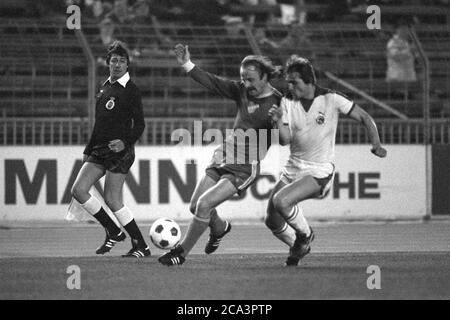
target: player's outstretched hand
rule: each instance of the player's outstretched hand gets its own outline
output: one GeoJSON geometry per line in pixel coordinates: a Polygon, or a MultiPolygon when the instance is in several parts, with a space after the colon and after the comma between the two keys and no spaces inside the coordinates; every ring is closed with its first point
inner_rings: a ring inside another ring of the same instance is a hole
{"type": "Polygon", "coordinates": [[[268,112],[269,115],[272,119],[272,121],[277,122],[282,118],[283,112],[282,108],[279,106],[274,104],[270,109],[268,112]]]}
{"type": "Polygon", "coordinates": [[[182,65],[189,61],[190,59],[190,55],[188,47],[181,44],[177,44],[174,49],[175,54],[177,58],[177,61],[182,65]]]}
{"type": "Polygon", "coordinates": [[[387,153],[387,150],[380,146],[376,146],[371,149],[371,152],[375,155],[381,158],[382,158],[386,157],[387,153]]]}

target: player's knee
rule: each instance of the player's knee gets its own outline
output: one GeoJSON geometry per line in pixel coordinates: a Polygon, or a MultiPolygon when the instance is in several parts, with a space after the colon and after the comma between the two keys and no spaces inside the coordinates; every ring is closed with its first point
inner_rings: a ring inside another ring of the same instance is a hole
{"type": "Polygon", "coordinates": [[[282,214],[286,212],[288,210],[289,206],[286,199],[280,194],[276,194],[273,198],[272,202],[275,210],[282,214]]]}
{"type": "Polygon", "coordinates": [[[201,218],[209,218],[210,216],[210,212],[213,208],[211,204],[207,199],[201,198],[200,198],[197,203],[195,207],[195,211],[194,211],[197,216],[201,215],[201,218]]]}

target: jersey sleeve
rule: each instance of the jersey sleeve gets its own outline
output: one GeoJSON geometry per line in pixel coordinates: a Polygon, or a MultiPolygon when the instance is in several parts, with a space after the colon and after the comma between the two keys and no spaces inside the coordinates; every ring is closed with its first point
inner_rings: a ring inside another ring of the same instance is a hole
{"type": "Polygon", "coordinates": [[[129,146],[135,144],[142,134],[144,130],[145,126],[143,111],[143,107],[141,94],[138,88],[135,89],[137,90],[133,90],[132,97],[130,104],[133,122],[133,125],[127,139],[126,144],[129,146]]]}
{"type": "Polygon", "coordinates": [[[239,82],[223,78],[205,71],[200,68],[196,66],[187,74],[196,81],[206,88],[226,98],[234,100],[238,100],[240,96],[239,91],[239,82]]]}
{"type": "Polygon", "coordinates": [[[334,96],[334,104],[338,111],[346,115],[349,115],[353,109],[355,105],[355,103],[350,99],[344,95],[340,93],[335,93],[334,96]]]}

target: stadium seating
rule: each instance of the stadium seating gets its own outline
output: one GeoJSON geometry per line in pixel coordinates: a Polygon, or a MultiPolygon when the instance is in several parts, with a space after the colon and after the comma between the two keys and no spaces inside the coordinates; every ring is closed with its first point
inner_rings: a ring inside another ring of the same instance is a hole
{"type": "MultiPolygon", "coordinates": [[[[385,80],[386,66],[386,44],[392,32],[392,26],[384,25],[382,30],[369,30],[359,22],[351,21],[320,23],[309,21],[303,28],[307,41],[300,45],[280,45],[291,31],[289,26],[267,24],[264,28],[266,38],[279,46],[275,47],[256,41],[256,28],[231,29],[227,26],[195,26],[189,23],[177,24],[163,21],[159,24],[147,25],[133,23],[115,27],[115,37],[128,43],[132,53],[131,74],[143,93],[145,116],[171,118],[229,118],[235,115],[234,105],[190,80],[179,67],[171,51],[172,46],[177,43],[188,44],[195,63],[211,72],[235,79],[239,78],[238,65],[245,55],[261,52],[280,64],[291,54],[295,53],[309,57],[317,68],[320,85],[343,91],[377,118],[396,118],[392,114],[372,104],[346,88],[328,79],[322,71],[330,72],[344,81],[412,118],[420,119],[423,115],[423,89],[420,81],[408,87],[409,95],[403,96],[392,94],[391,89],[385,80]]],[[[73,31],[65,29],[65,19],[41,20],[30,18],[2,19],[0,23],[0,44],[0,116],[4,118],[15,117],[65,117],[85,119],[88,113],[88,62],[81,45],[73,31]]],[[[419,24],[415,28],[430,61],[431,75],[431,114],[433,118],[446,117],[450,114],[450,32],[446,24],[441,23],[443,14],[439,10],[433,23],[419,24]]],[[[85,22],[82,29],[96,60],[97,84],[109,74],[104,62],[105,47],[102,43],[98,24],[85,22]]],[[[433,10],[421,12],[417,8],[407,7],[415,12],[430,17],[433,10]]],[[[318,1],[312,12],[319,12],[322,4],[318,1]]],[[[396,9],[392,7],[391,13],[395,16],[396,9]]],[[[421,69],[419,64],[419,76],[421,80],[421,69]]]]}

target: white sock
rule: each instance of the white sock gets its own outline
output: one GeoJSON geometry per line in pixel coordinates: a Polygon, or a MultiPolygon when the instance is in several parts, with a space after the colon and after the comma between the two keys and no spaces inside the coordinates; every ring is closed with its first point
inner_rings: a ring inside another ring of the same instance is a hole
{"type": "Polygon", "coordinates": [[[310,229],[309,225],[304,216],[301,208],[297,205],[295,205],[290,213],[289,217],[285,221],[298,233],[302,234],[306,234],[306,236],[310,236],[310,229]]]}
{"type": "Polygon", "coordinates": [[[92,196],[84,203],[80,205],[89,213],[89,214],[94,215],[100,211],[102,207],[100,201],[96,198],[93,196],[92,196]]]}
{"type": "Polygon", "coordinates": [[[125,226],[134,219],[134,217],[131,211],[128,207],[124,206],[121,209],[115,212],[114,213],[114,214],[119,222],[122,226],[125,226]]]}
{"type": "Polygon", "coordinates": [[[276,237],[290,247],[292,247],[295,241],[296,237],[296,235],[295,230],[286,223],[284,223],[284,224],[281,228],[272,231],[275,237],[276,237]]]}

